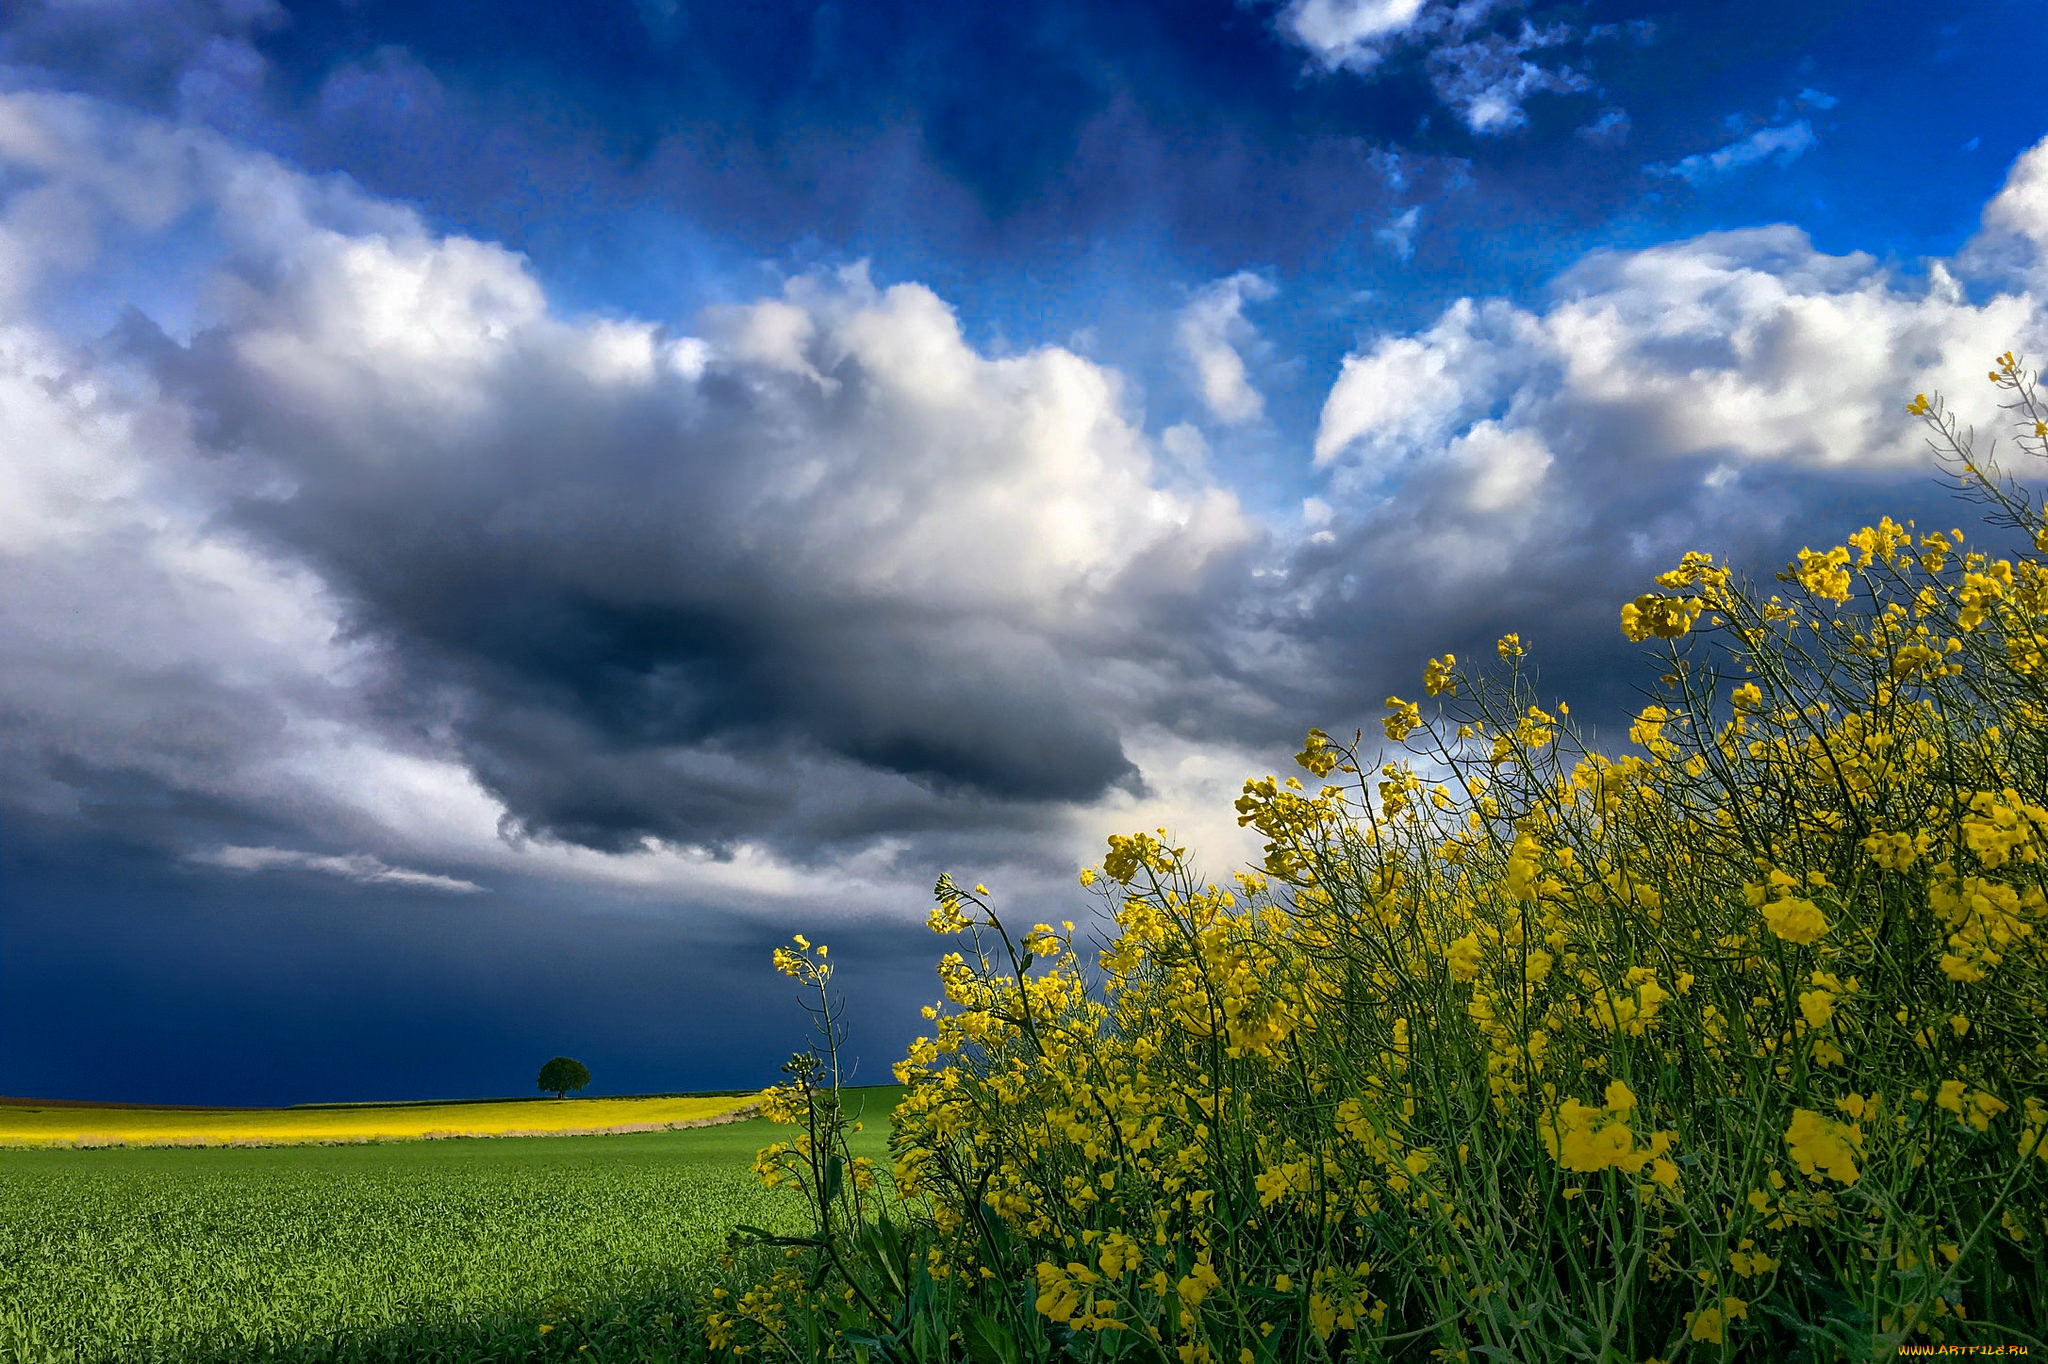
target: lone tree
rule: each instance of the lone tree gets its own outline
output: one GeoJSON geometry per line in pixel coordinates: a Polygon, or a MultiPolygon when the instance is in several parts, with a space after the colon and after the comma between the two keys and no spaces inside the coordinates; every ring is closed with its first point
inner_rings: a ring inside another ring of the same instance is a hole
{"type": "Polygon", "coordinates": [[[590,1083],[590,1073],[582,1063],[570,1058],[558,1056],[548,1061],[541,1069],[538,1079],[538,1087],[544,1091],[555,1092],[559,1098],[565,1098],[568,1092],[580,1090],[590,1083]]]}

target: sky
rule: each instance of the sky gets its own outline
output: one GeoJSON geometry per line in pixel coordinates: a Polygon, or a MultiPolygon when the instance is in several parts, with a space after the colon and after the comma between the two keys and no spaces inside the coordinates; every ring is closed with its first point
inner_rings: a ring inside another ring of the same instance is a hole
{"type": "Polygon", "coordinates": [[[597,1094],[758,1087],[807,1039],[808,1018],[768,955],[795,932],[831,944],[859,1081],[883,1082],[939,993],[930,888],[948,870],[1021,926],[1097,913],[1075,878],[1114,834],[1166,826],[1217,881],[1259,854],[1231,807],[1246,778],[1288,773],[1306,729],[1375,732],[1389,694],[1415,695],[1424,658],[1522,634],[1541,682],[1609,750],[1659,670],[1619,634],[1618,609],[1691,548],[1759,577],[1881,515],[1968,524],[1904,404],[1938,391],[1985,434],[2001,429],[1989,361],[2048,341],[2048,39],[2031,4],[1210,0],[929,5],[642,0],[15,0],[0,16],[0,1095],[139,1102],[255,1104],[526,1094],[549,1056],[584,1060],[597,1094]]]}

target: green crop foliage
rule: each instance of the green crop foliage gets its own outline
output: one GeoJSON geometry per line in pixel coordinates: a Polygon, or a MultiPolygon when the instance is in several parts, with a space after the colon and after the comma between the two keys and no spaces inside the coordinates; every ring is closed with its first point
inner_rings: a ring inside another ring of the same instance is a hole
{"type": "MultiPolygon", "coordinates": [[[[1422,702],[1388,697],[1381,759],[1312,729],[1296,762],[1317,780],[1248,780],[1237,812],[1266,838],[1264,870],[1205,885],[1166,831],[1111,837],[1101,868],[1082,871],[1115,927],[1108,948],[1084,966],[1069,923],[1012,933],[983,888],[939,878],[930,927],[960,941],[941,963],[935,1035],[912,1044],[892,1140],[896,1201],[861,1192],[824,1057],[806,1052],[763,1106],[803,1131],[760,1152],[763,1181],[803,1193],[810,1225],[768,1274],[727,1284],[704,1320],[715,1351],[797,1361],[1323,1362],[1880,1360],[1937,1347],[2048,1353],[2048,563],[1887,519],[1793,562],[1764,589],[1692,552],[1618,613],[1625,636],[1650,648],[1657,682],[1620,752],[1589,749],[1565,702],[1540,695],[1528,645],[1509,634],[1481,668],[1445,655],[1421,669],[1422,702]]],[[[2048,519],[1923,395],[1908,405],[1993,524],[2048,558],[2048,519]]],[[[2014,401],[2021,450],[2048,459],[2048,406],[2010,353],[1989,375],[2014,401]]],[[[775,964],[813,991],[831,1054],[826,950],[799,939],[775,964]]]]}
{"type": "MultiPolygon", "coordinates": [[[[680,1360],[702,1357],[699,1298],[736,1222],[796,1231],[804,1210],[789,1194],[764,1190],[747,1167],[774,1126],[756,1121],[684,1131],[589,1137],[471,1139],[313,1147],[0,1151],[0,1364],[191,1364],[236,1361],[680,1360]]],[[[897,1091],[883,1089],[847,1099],[871,1110],[873,1156],[884,1154],[885,1114],[897,1091]]]]}

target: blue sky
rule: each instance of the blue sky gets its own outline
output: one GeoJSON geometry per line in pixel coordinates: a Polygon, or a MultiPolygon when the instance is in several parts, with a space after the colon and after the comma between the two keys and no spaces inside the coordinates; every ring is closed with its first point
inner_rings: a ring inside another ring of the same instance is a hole
{"type": "Polygon", "coordinates": [[[2030,5],[1537,4],[1380,0],[913,6],[28,0],[0,23],[0,1094],[239,1104],[523,1092],[549,1055],[580,1056],[605,1092],[767,1084],[804,1029],[766,954],[795,931],[833,944],[866,1078],[883,1079],[938,989],[924,916],[938,871],[988,883],[1018,921],[1087,917],[1074,875],[1113,833],[1168,824],[1218,878],[1257,852],[1230,809],[1244,778],[1284,771],[1306,728],[1366,728],[1434,653],[1482,654],[1507,629],[1531,641],[1545,691],[1615,739],[1650,670],[1618,634],[1615,611],[1688,548],[1712,549],[1758,576],[1880,514],[1961,520],[1903,404],[1936,389],[1993,430],[1988,360],[2048,335],[2048,112],[2031,93],[2046,50],[2030,5]]]}

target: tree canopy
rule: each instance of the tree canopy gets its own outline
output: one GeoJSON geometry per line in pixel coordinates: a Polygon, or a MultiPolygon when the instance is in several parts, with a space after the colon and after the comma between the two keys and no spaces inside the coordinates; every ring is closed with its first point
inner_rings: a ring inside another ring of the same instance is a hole
{"type": "Polygon", "coordinates": [[[589,1084],[591,1078],[588,1069],[580,1062],[571,1058],[558,1056],[548,1061],[541,1069],[538,1079],[538,1086],[542,1091],[555,1092],[559,1098],[565,1098],[568,1092],[581,1090],[589,1084]]]}

